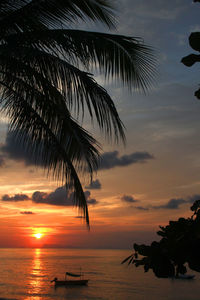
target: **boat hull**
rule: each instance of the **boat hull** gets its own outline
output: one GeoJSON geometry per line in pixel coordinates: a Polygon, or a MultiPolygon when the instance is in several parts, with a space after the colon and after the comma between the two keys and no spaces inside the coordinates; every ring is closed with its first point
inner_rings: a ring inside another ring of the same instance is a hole
{"type": "Polygon", "coordinates": [[[195,275],[189,275],[185,274],[185,275],[180,274],[174,278],[178,279],[182,279],[185,280],[183,279],[190,280],[194,279],[195,275]]]}
{"type": "Polygon", "coordinates": [[[63,281],[58,280],[54,282],[56,283],[55,284],[56,288],[58,286],[70,286],[74,285],[72,286],[76,285],[80,286],[81,285],[86,285],[88,284],[88,280],[69,280],[63,281]]]}

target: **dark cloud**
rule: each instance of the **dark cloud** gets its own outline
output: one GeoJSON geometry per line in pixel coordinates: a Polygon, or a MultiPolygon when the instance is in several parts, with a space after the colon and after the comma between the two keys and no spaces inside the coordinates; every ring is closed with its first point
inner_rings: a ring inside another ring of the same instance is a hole
{"type": "Polygon", "coordinates": [[[133,207],[139,210],[148,211],[150,209],[148,207],[139,206],[135,207],[133,207]]]}
{"type": "Polygon", "coordinates": [[[21,212],[20,213],[20,214],[27,215],[31,215],[36,214],[31,211],[23,211],[21,212]]]}
{"type": "MultiPolygon", "coordinates": [[[[171,199],[166,203],[162,205],[152,206],[148,206],[146,207],[142,206],[132,207],[139,210],[147,211],[151,209],[160,209],[175,210],[180,209],[180,206],[184,204],[193,204],[195,201],[200,199],[200,195],[198,194],[194,194],[196,195],[189,196],[185,198],[173,198],[171,199]]],[[[131,200],[130,201],[131,203],[131,200]]]]}
{"type": "Polygon", "coordinates": [[[11,201],[9,202],[13,201],[15,202],[29,200],[29,197],[27,195],[23,194],[16,194],[13,196],[9,196],[8,194],[4,194],[6,195],[3,195],[1,200],[4,201],[9,201],[7,202],[11,201]]]}
{"type": "Polygon", "coordinates": [[[91,205],[89,204],[94,205],[98,204],[98,201],[97,200],[90,197],[91,196],[91,192],[90,191],[86,191],[84,192],[85,194],[88,205],[91,205]]]}
{"type": "Polygon", "coordinates": [[[200,199],[200,195],[199,194],[195,194],[195,195],[188,197],[188,202],[192,204],[197,200],[199,200],[200,199]]]}
{"type": "MultiPolygon", "coordinates": [[[[33,193],[31,198],[33,203],[40,204],[44,204],[60,206],[73,206],[74,204],[74,193],[72,192],[68,192],[64,186],[58,188],[54,191],[50,193],[40,192],[42,191],[36,191],[33,193]]],[[[7,194],[5,194],[6,195],[3,195],[1,201],[13,202],[11,201],[15,202],[29,200],[31,199],[26,195],[24,194],[16,194],[13,196],[11,196],[7,194]]],[[[84,191],[85,195],[88,205],[94,205],[98,203],[99,202],[95,199],[91,198],[91,194],[90,191],[84,191]]]]}
{"type": "Polygon", "coordinates": [[[146,163],[148,159],[149,160],[154,158],[152,155],[147,152],[135,152],[131,154],[127,155],[119,156],[119,152],[118,151],[115,151],[111,152],[105,152],[101,157],[101,159],[99,169],[109,169],[113,168],[117,166],[121,167],[130,165],[136,163],[146,163]]]}
{"type": "MultiPolygon", "coordinates": [[[[55,191],[48,194],[49,193],[46,193],[38,191],[34,192],[32,196],[32,200],[33,202],[38,204],[40,203],[52,205],[61,206],[73,206],[74,194],[73,192],[67,192],[65,187],[64,186],[56,189],[55,191]]],[[[91,195],[90,191],[85,191],[85,196],[88,204],[96,204],[99,202],[95,199],[91,199],[90,196],[91,195]]]]}
{"type": "Polygon", "coordinates": [[[95,199],[88,199],[87,202],[89,205],[95,205],[99,202],[95,199]]]}
{"type": "MultiPolygon", "coordinates": [[[[0,166],[4,164],[6,157],[18,161],[22,161],[29,166],[37,164],[39,166],[43,166],[43,161],[37,157],[37,162],[36,162],[33,151],[25,146],[23,143],[19,143],[17,138],[21,133],[18,131],[11,131],[7,133],[6,139],[4,145],[0,147],[0,151],[3,153],[0,156],[0,166]]],[[[154,158],[154,156],[145,151],[141,152],[135,152],[128,155],[119,156],[119,151],[114,151],[112,152],[105,152],[101,157],[99,169],[110,169],[119,166],[121,167],[130,165],[136,163],[145,163],[149,160],[154,158]]],[[[85,188],[92,189],[101,189],[101,184],[98,179],[97,179],[85,188]]],[[[31,138],[27,135],[24,139],[28,146],[28,140],[31,138]]]]}
{"type": "MultiPolygon", "coordinates": [[[[0,151],[3,153],[4,161],[6,157],[17,161],[22,161],[27,165],[35,165],[35,159],[33,154],[33,150],[32,152],[31,149],[28,150],[23,143],[19,143],[17,137],[18,136],[20,132],[15,130],[16,131],[13,131],[7,132],[6,140],[4,145],[0,147],[0,151]]],[[[30,138],[27,134],[24,139],[27,143],[30,138]]],[[[42,167],[42,160],[37,160],[37,165],[41,165],[42,167]]]]}
{"type": "Polygon", "coordinates": [[[72,206],[73,204],[73,193],[69,193],[67,192],[65,187],[60,187],[55,190],[55,191],[48,194],[43,192],[37,191],[32,194],[32,201],[35,203],[40,203],[53,205],[62,206],[72,206]]]}
{"type": "Polygon", "coordinates": [[[186,200],[181,198],[176,198],[178,199],[170,199],[166,204],[158,206],[154,206],[153,208],[158,209],[178,209],[181,204],[187,203],[187,201],[186,200]]]}
{"type": "Polygon", "coordinates": [[[120,198],[123,202],[132,203],[138,202],[138,200],[136,200],[130,195],[124,195],[120,198]]]}
{"type": "Polygon", "coordinates": [[[166,204],[158,206],[153,206],[154,209],[171,209],[171,210],[175,209],[179,209],[182,204],[191,203],[191,204],[195,202],[195,201],[200,199],[200,195],[196,194],[195,195],[186,197],[187,198],[174,198],[169,200],[166,204]]]}
{"type": "Polygon", "coordinates": [[[101,189],[101,184],[99,180],[97,178],[96,180],[91,182],[88,186],[85,186],[86,189],[101,189]]]}

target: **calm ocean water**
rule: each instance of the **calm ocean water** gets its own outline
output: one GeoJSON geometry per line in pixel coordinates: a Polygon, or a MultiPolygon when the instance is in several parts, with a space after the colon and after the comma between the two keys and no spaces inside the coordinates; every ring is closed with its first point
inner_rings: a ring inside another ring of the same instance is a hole
{"type": "Polygon", "coordinates": [[[192,281],[161,279],[155,278],[152,273],[144,273],[142,269],[137,269],[131,266],[120,265],[121,261],[130,254],[130,250],[100,250],[56,249],[0,249],[0,300],[5,299],[21,299],[26,300],[30,299],[35,300],[65,299],[104,300],[117,300],[164,299],[183,299],[187,300],[200,299],[200,275],[196,273],[196,279],[192,281]],[[80,266],[85,273],[85,277],[90,280],[88,286],[78,287],[61,287],[55,288],[50,282],[54,277],[63,278],[66,271],[76,272],[80,271],[80,266]]]}

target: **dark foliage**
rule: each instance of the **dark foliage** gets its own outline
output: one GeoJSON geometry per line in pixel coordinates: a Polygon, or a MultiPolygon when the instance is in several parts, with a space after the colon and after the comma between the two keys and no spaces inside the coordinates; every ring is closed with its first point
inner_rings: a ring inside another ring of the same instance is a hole
{"type": "Polygon", "coordinates": [[[134,264],[136,267],[143,266],[146,273],[151,268],[155,275],[162,278],[178,276],[180,274],[185,274],[187,271],[186,265],[187,263],[189,268],[200,273],[200,199],[194,202],[191,208],[193,214],[189,219],[180,218],[176,221],[170,221],[169,224],[165,227],[160,226],[160,230],[156,233],[163,238],[158,242],[154,241],[151,245],[142,245],[134,244],[133,247],[135,252],[130,256],[125,259],[122,263],[128,262],[128,264],[134,264]]]}
{"type": "MultiPolygon", "coordinates": [[[[189,44],[193,50],[200,52],[200,32],[194,32],[190,34],[189,39],[189,44]]],[[[190,54],[189,56],[183,57],[181,61],[185,66],[190,67],[196,63],[196,62],[200,62],[200,55],[198,54],[190,54]]],[[[198,89],[195,93],[194,95],[198,98],[196,99],[200,99],[200,89],[198,89]]],[[[195,0],[192,2],[200,2],[199,0],[195,0]]]]}

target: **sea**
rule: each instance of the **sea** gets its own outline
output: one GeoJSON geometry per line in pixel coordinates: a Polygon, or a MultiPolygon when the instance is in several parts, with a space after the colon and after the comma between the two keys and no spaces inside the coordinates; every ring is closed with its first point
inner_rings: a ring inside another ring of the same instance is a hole
{"type": "Polygon", "coordinates": [[[122,260],[132,253],[130,250],[118,250],[68,249],[0,249],[0,300],[6,299],[33,300],[47,300],[54,299],[59,300],[64,299],[105,300],[109,300],[172,299],[189,300],[200,299],[200,274],[193,272],[189,272],[196,275],[194,280],[183,280],[161,279],[155,277],[152,272],[145,273],[142,267],[137,268],[134,266],[121,265],[122,260]],[[66,272],[80,273],[78,272],[84,272],[84,278],[89,279],[88,286],[60,287],[55,288],[51,280],[55,278],[64,279],[66,272]]]}

